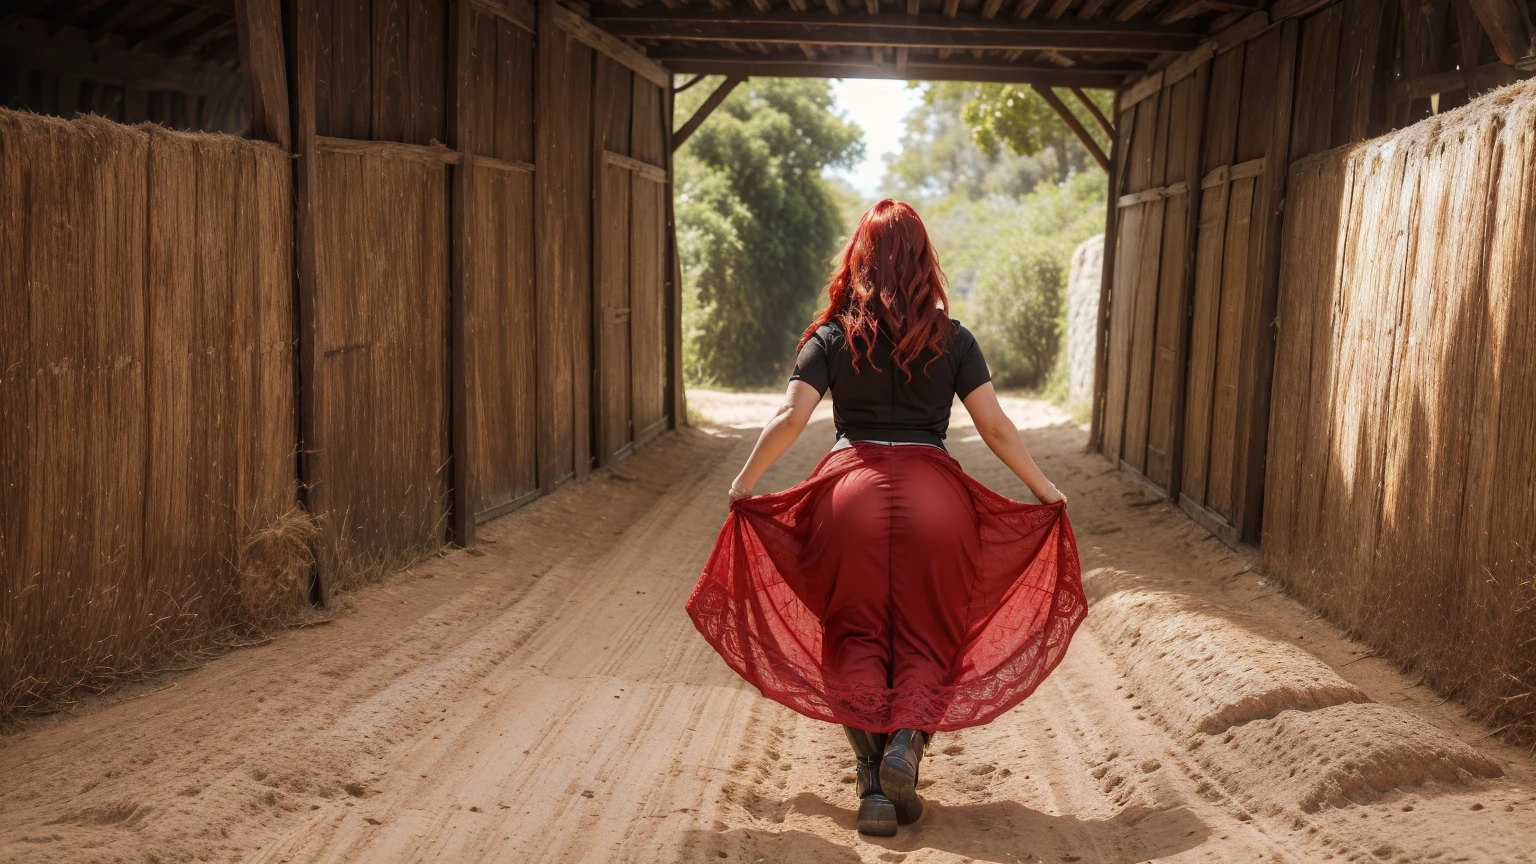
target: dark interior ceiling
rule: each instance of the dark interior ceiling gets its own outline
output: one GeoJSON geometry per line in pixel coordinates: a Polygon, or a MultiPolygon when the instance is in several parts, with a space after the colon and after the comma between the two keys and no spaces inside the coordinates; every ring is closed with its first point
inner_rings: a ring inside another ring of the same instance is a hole
{"type": "Polygon", "coordinates": [[[88,44],[95,50],[121,50],[134,54],[201,63],[211,62],[233,70],[239,62],[234,0],[35,0],[0,4],[0,28],[28,23],[44,31],[39,34],[49,39],[88,44]]]}
{"type": "Polygon", "coordinates": [[[1266,0],[857,0],[646,0],[602,0],[591,5],[591,21],[607,31],[642,45],[648,55],[678,72],[762,76],[867,77],[1021,82],[1045,86],[1116,87],[1163,55],[1187,51],[1212,34],[1271,4],[1266,0]]]}

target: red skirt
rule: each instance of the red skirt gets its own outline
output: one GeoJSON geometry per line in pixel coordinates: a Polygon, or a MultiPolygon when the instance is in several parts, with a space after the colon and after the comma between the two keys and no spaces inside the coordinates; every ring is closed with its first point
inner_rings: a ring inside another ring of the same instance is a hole
{"type": "Polygon", "coordinates": [[[905,727],[939,732],[986,724],[1028,697],[1061,660],[1087,609],[1076,546],[1063,505],[1031,505],[1002,498],[965,474],[953,458],[936,447],[863,444],[829,452],[806,481],[788,490],[735,502],[686,608],[698,629],[735,671],[769,698],[809,717],[881,733],[905,727]]]}

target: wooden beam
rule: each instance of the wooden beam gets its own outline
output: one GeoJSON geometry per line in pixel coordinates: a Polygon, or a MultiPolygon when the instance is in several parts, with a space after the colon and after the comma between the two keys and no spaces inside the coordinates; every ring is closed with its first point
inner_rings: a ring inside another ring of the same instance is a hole
{"type": "Polygon", "coordinates": [[[656,52],[674,72],[751,77],[854,78],[1036,84],[1049,87],[1081,87],[1091,89],[1114,89],[1120,87],[1136,67],[1084,68],[1063,69],[1055,66],[1026,66],[978,61],[963,56],[942,62],[909,62],[905,73],[899,73],[893,65],[882,65],[846,56],[812,62],[786,56],[782,59],[747,55],[719,50],[698,49],[684,52],[656,52]]]}
{"type": "Polygon", "coordinates": [[[1259,541],[1265,458],[1270,411],[1270,393],[1275,346],[1275,331],[1281,263],[1283,215],[1287,176],[1286,163],[1290,147],[1300,24],[1295,18],[1281,24],[1277,69],[1274,78],[1274,97],[1269,106],[1271,127],[1265,151],[1267,163],[1276,166],[1255,183],[1255,210],[1248,254],[1252,263],[1250,297],[1258,301],[1247,303],[1243,322],[1238,391],[1238,439],[1235,450],[1235,497],[1232,521],[1240,541],[1253,543],[1259,541]]]}
{"type": "Polygon", "coordinates": [[[891,47],[1002,50],[1059,50],[1077,53],[1116,53],[1181,52],[1197,46],[1204,36],[1190,26],[1131,25],[1106,21],[1056,21],[1003,19],[947,18],[941,14],[834,17],[811,13],[784,13],[771,16],[727,10],[697,9],[674,10],[606,6],[592,21],[610,34],[631,38],[662,41],[707,42],[805,43],[862,47],[891,47]]]}
{"type": "Polygon", "coordinates": [[[689,89],[708,76],[700,74],[694,76],[681,85],[672,88],[671,92],[674,96],[689,89]]]}
{"type": "Polygon", "coordinates": [[[371,155],[403,160],[408,160],[430,165],[450,164],[457,165],[463,162],[463,154],[440,144],[422,145],[382,141],[373,141],[321,136],[314,136],[315,147],[318,152],[324,152],[363,155],[371,155]]]}
{"type": "Polygon", "coordinates": [[[472,146],[477,112],[474,72],[475,14],[486,6],[460,0],[451,4],[448,31],[448,140],[462,159],[462,166],[451,175],[450,282],[448,311],[449,365],[450,526],[454,542],[464,549],[474,547],[477,522],[475,511],[477,475],[485,466],[472,463],[469,369],[471,358],[469,310],[474,293],[474,232],[471,227],[476,219],[474,174],[478,167],[472,146]]]}
{"type": "Polygon", "coordinates": [[[1108,157],[1086,128],[1070,110],[1068,106],[1049,88],[1038,85],[1032,85],[1033,90],[1045,100],[1077,137],[1087,151],[1100,165],[1103,170],[1109,172],[1110,162],[1108,157]]]}
{"type": "Polygon", "coordinates": [[[1079,101],[1090,113],[1112,142],[1115,137],[1115,130],[1109,119],[1102,111],[1080,87],[1073,87],[1069,89],[1079,101]]]}
{"type": "Polygon", "coordinates": [[[1121,109],[1133,106],[1145,99],[1159,92],[1163,86],[1163,71],[1157,71],[1142,77],[1124,91],[1120,99],[1121,109]]]}
{"type": "MultiPolygon", "coordinates": [[[[318,419],[323,396],[323,379],[319,374],[317,236],[315,200],[318,183],[316,141],[317,96],[316,77],[320,28],[320,3],[315,0],[293,0],[283,3],[292,142],[296,160],[294,171],[294,254],[296,295],[298,470],[300,503],[312,514],[324,513],[328,490],[320,488],[320,464],[327,455],[322,452],[318,419]]],[[[313,594],[324,608],[332,606],[330,575],[318,560],[313,571],[313,594]]]]}
{"type": "Polygon", "coordinates": [[[684,124],[671,136],[671,150],[679,149],[708,117],[747,77],[746,76],[728,76],[684,124]]]}
{"type": "MultiPolygon", "coordinates": [[[[667,397],[668,412],[672,428],[677,429],[687,425],[685,382],[683,370],[682,284],[681,271],[676,239],[675,194],[666,194],[664,198],[665,206],[665,277],[667,305],[666,316],[666,330],[668,350],[667,397]]],[[[674,98],[672,93],[664,91],[661,108],[660,128],[664,130],[671,126],[674,116],[674,98]]],[[[675,153],[669,146],[664,154],[668,176],[673,176],[675,153]]]]}
{"type": "Polygon", "coordinates": [[[1103,430],[1105,402],[1107,389],[1107,336],[1111,301],[1110,290],[1113,283],[1116,260],[1116,246],[1118,227],[1118,198],[1122,193],[1126,176],[1125,163],[1131,133],[1135,126],[1133,112],[1124,111],[1121,102],[1121,94],[1117,91],[1112,113],[1119,133],[1111,144],[1105,226],[1105,238],[1102,256],[1100,292],[1096,318],[1093,395],[1092,399],[1088,450],[1103,453],[1103,430]]]}
{"type": "Polygon", "coordinates": [[[1164,9],[1157,17],[1157,21],[1161,23],[1171,23],[1179,21],[1191,16],[1201,11],[1206,4],[1204,0],[1176,0],[1164,9]]]}
{"type": "Polygon", "coordinates": [[[564,6],[556,3],[551,14],[552,22],[581,42],[628,68],[660,87],[671,88],[671,74],[667,69],[648,58],[643,50],[619,37],[615,32],[596,26],[564,6]]]}
{"type": "Polygon", "coordinates": [[[1532,53],[1533,42],[1531,22],[1523,3],[1513,0],[1467,0],[1490,39],[1500,60],[1507,65],[1513,66],[1532,53]]]}
{"type": "Polygon", "coordinates": [[[659,183],[668,183],[668,172],[665,167],[651,164],[624,154],[604,150],[603,159],[605,163],[631,171],[637,175],[659,183]]]}
{"type": "Polygon", "coordinates": [[[531,33],[535,32],[536,24],[536,11],[534,5],[528,0],[471,0],[471,4],[475,10],[503,19],[531,33]]]}
{"type": "Polygon", "coordinates": [[[107,36],[113,33],[115,28],[122,23],[132,19],[157,0],[127,0],[110,6],[86,23],[89,32],[88,39],[92,44],[101,44],[107,36]]]}
{"type": "Polygon", "coordinates": [[[292,150],[290,110],[280,0],[236,0],[235,10],[238,30],[242,77],[245,81],[251,115],[250,137],[274,143],[286,150],[292,150]]]}

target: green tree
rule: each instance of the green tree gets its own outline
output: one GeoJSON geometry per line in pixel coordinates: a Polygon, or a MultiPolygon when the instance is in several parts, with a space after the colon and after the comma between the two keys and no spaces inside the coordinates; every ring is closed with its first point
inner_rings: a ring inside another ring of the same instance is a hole
{"type": "Polygon", "coordinates": [[[986,353],[994,377],[1002,387],[1042,388],[1048,381],[1063,350],[1066,305],[1065,291],[1071,253],[1082,241],[1102,230],[1106,178],[1102,171],[1074,174],[1065,184],[1044,183],[1016,203],[1008,220],[992,224],[989,252],[979,259],[973,290],[955,300],[955,314],[972,329],[986,353]]]}
{"type": "Polygon", "coordinates": [[[885,186],[892,196],[905,200],[931,202],[953,195],[972,202],[994,195],[1014,199],[1027,193],[1051,171],[1039,156],[1021,156],[1003,147],[980,147],[962,116],[966,106],[979,98],[984,85],[956,82],[921,84],[921,103],[907,115],[899,153],[886,156],[885,186]]]}
{"type": "MultiPolygon", "coordinates": [[[[829,83],[819,79],[754,79],[737,88],[678,153],[675,161],[678,244],[684,280],[684,361],[690,382],[739,387],[775,384],[786,370],[794,343],[813,312],[839,238],[845,232],[839,197],[823,177],[824,169],[852,166],[863,154],[862,131],[835,113],[829,83]]],[[[689,117],[717,82],[706,81],[680,95],[676,112],[689,117]]]]}
{"type": "MultiPolygon", "coordinates": [[[[989,84],[977,86],[975,96],[965,105],[963,115],[977,142],[983,149],[992,150],[1005,145],[1015,153],[1026,156],[1052,155],[1056,181],[1064,181],[1070,174],[1086,170],[1089,155],[1076,136],[1050,105],[1031,87],[1024,85],[989,84]]],[[[1070,96],[1063,101],[1107,153],[1109,142],[1085,108],[1070,96]]],[[[1085,91],[1106,115],[1111,111],[1112,95],[1107,91],[1085,91]]]]}

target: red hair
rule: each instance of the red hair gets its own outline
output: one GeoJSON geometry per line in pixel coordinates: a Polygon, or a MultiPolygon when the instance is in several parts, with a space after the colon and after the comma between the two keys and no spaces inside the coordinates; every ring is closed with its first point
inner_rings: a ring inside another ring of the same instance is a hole
{"type": "Polygon", "coordinates": [[[861,358],[869,360],[876,336],[882,332],[894,343],[892,358],[907,378],[911,378],[910,364],[928,349],[938,358],[953,333],[943,275],[922,220],[910,205],[887,198],[868,208],[838,259],[838,266],[827,287],[829,304],[816,315],[799,342],[801,348],[821,326],[836,319],[845,335],[856,371],[861,358]]]}

